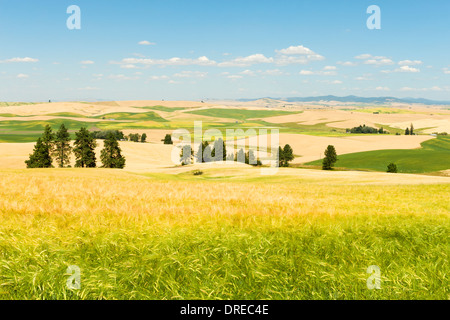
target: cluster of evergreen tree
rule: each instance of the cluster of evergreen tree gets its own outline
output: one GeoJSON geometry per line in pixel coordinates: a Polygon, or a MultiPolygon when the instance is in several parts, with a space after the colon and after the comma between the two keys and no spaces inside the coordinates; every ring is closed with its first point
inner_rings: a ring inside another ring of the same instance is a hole
{"type": "MultiPolygon", "coordinates": [[[[79,131],[75,133],[74,147],[72,149],[70,134],[63,123],[55,134],[49,124],[45,127],[43,135],[37,141],[32,154],[30,154],[29,159],[25,161],[27,168],[52,168],[54,160],[59,168],[70,167],[70,155],[73,153],[75,157],[75,167],[84,168],[96,168],[96,159],[95,150],[97,144],[93,134],[83,127],[79,131]]],[[[125,164],[125,158],[121,155],[121,151],[117,141],[116,134],[110,130],[105,138],[104,144],[104,148],[101,152],[102,167],[109,168],[124,168],[125,164]]]]}
{"type": "Polygon", "coordinates": [[[234,159],[234,161],[251,165],[256,166],[261,166],[262,164],[260,160],[256,158],[253,150],[249,150],[246,154],[245,151],[242,149],[240,149],[237,153],[234,159]]]}
{"type": "Polygon", "coordinates": [[[405,133],[405,135],[415,135],[414,130],[414,129],[412,122],[410,128],[406,128],[405,133]]]}
{"type": "Polygon", "coordinates": [[[107,138],[111,132],[113,134],[116,140],[124,140],[125,138],[125,136],[123,132],[118,130],[103,130],[101,131],[95,131],[90,134],[92,134],[94,139],[103,140],[107,139],[107,138]]]}
{"type": "Polygon", "coordinates": [[[215,140],[212,149],[210,144],[206,141],[202,142],[199,146],[198,150],[195,156],[197,164],[198,163],[218,162],[223,161],[234,161],[253,165],[258,166],[262,165],[261,161],[255,157],[253,150],[249,150],[247,153],[242,149],[239,150],[235,156],[233,153],[227,153],[226,143],[220,138],[215,140]]]}
{"type": "Polygon", "coordinates": [[[127,138],[126,136],[125,139],[134,142],[140,142],[145,143],[147,138],[146,132],[141,135],[137,133],[135,134],[129,134],[127,138]]]}
{"type": "Polygon", "coordinates": [[[364,125],[352,128],[353,129],[346,129],[346,132],[349,133],[369,134],[375,134],[377,133],[381,134],[385,134],[389,133],[382,128],[382,127],[378,129],[373,127],[367,126],[364,123],[364,125]]]}

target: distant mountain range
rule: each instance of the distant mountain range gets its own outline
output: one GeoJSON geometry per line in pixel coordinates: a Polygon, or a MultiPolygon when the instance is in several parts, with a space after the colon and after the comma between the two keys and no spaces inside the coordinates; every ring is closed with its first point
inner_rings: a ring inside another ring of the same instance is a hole
{"type": "Polygon", "coordinates": [[[243,102],[247,102],[259,100],[264,99],[279,100],[289,102],[330,102],[353,103],[381,104],[397,103],[433,105],[450,105],[450,101],[438,101],[421,98],[407,98],[385,97],[361,97],[352,95],[343,97],[340,97],[332,95],[325,96],[303,97],[275,98],[268,97],[256,99],[240,99],[237,101],[243,102]]]}

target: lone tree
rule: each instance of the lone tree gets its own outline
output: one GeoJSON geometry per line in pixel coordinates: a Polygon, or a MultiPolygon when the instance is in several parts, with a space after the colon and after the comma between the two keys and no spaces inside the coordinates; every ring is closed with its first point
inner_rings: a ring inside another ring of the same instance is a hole
{"type": "Polygon", "coordinates": [[[323,160],[323,164],[322,169],[325,170],[331,170],[338,159],[337,158],[337,154],[334,146],[333,145],[329,145],[325,151],[325,157],[323,160]]]}
{"type": "Polygon", "coordinates": [[[54,146],[55,146],[53,154],[57,163],[60,168],[63,168],[70,163],[70,155],[72,148],[70,144],[70,135],[67,129],[63,123],[57,133],[56,133],[54,146]]]}
{"type": "Polygon", "coordinates": [[[410,135],[410,131],[409,128],[406,128],[405,133],[405,135],[410,135]]]}
{"type": "Polygon", "coordinates": [[[48,146],[44,143],[42,138],[38,138],[36,145],[34,146],[34,150],[32,154],[30,154],[29,158],[30,159],[25,161],[27,168],[48,168],[52,167],[52,160],[48,146]]]}
{"type": "Polygon", "coordinates": [[[146,142],[147,137],[146,133],[143,133],[141,137],[141,142],[144,143],[146,142]]]}
{"type": "Polygon", "coordinates": [[[95,149],[97,145],[96,141],[94,140],[93,136],[86,128],[82,127],[76,134],[76,138],[74,143],[74,147],[73,151],[75,155],[76,159],[75,167],[88,168],[96,168],[96,160],[95,149]]]}
{"type": "Polygon", "coordinates": [[[214,142],[214,147],[211,154],[213,161],[226,161],[227,154],[226,149],[225,143],[222,138],[220,138],[214,142]]]}
{"type": "Polygon", "coordinates": [[[411,122],[410,131],[410,135],[414,135],[414,127],[412,123],[411,122]]]}
{"type": "Polygon", "coordinates": [[[290,146],[289,144],[286,144],[283,149],[283,158],[284,162],[283,165],[284,167],[288,167],[290,162],[295,158],[293,154],[293,150],[290,146]]]}
{"type": "Polygon", "coordinates": [[[182,148],[182,150],[180,156],[180,161],[182,165],[187,165],[192,163],[193,153],[193,149],[192,151],[191,145],[184,145],[182,148]]]}
{"type": "Polygon", "coordinates": [[[101,159],[103,168],[114,168],[123,169],[125,166],[125,157],[121,155],[121,150],[119,144],[114,135],[110,133],[104,142],[104,148],[101,152],[101,159]]]}
{"type": "Polygon", "coordinates": [[[164,141],[164,144],[171,144],[169,145],[173,144],[172,138],[170,134],[166,134],[166,135],[163,141],[164,141]]]}
{"type": "Polygon", "coordinates": [[[387,172],[390,173],[396,173],[398,172],[396,164],[392,163],[390,163],[387,168],[387,172]]]}

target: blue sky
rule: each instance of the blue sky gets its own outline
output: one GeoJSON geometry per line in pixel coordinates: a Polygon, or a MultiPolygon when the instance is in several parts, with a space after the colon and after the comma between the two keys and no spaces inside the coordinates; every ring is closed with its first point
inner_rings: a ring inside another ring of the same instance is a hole
{"type": "Polygon", "coordinates": [[[131,100],[146,99],[185,100],[332,95],[422,97],[439,100],[450,100],[450,1],[433,0],[419,1],[344,0],[340,1],[311,0],[239,0],[165,1],[135,0],[124,1],[110,0],[41,0],[0,0],[0,101],[91,100],[131,100]],[[370,5],[378,5],[381,10],[381,30],[369,30],[365,23],[370,16],[366,11],[370,5]],[[65,23],[70,16],[66,11],[71,4],[81,8],[81,30],[69,30],[65,23]]]}

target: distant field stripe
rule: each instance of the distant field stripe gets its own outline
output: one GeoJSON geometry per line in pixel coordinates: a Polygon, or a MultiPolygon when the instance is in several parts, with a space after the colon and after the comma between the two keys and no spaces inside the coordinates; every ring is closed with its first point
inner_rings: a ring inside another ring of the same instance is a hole
{"type": "Polygon", "coordinates": [[[210,108],[212,109],[208,109],[191,111],[185,112],[188,113],[206,116],[221,118],[229,118],[239,120],[245,120],[255,118],[263,118],[300,113],[302,112],[296,112],[273,110],[256,110],[234,109],[210,108]]]}

